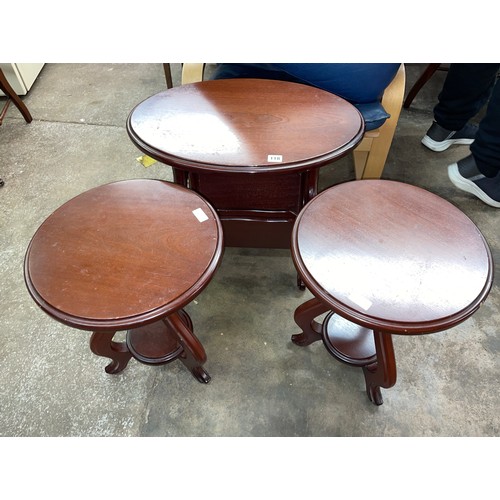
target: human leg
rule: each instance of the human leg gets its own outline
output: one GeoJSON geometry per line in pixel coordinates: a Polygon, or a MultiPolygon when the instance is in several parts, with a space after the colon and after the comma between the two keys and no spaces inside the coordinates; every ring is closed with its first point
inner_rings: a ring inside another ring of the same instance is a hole
{"type": "Polygon", "coordinates": [[[459,189],[472,194],[488,205],[496,208],[500,208],[500,171],[495,177],[487,177],[479,171],[474,158],[472,154],[448,166],[448,176],[452,183],[459,189]]]}
{"type": "Polygon", "coordinates": [[[490,97],[500,64],[451,64],[441,92],[438,97],[438,103],[434,109],[434,122],[422,140],[422,144],[434,151],[443,151],[452,145],[457,144],[469,145],[473,143],[477,132],[477,126],[468,123],[481,109],[490,97]]]}
{"type": "Polygon", "coordinates": [[[481,173],[488,177],[495,177],[500,171],[500,80],[497,80],[496,84],[494,85],[484,118],[480,122],[476,138],[470,149],[473,156],[481,173]]]}
{"type": "Polygon", "coordinates": [[[485,116],[480,123],[476,137],[470,148],[471,154],[465,158],[453,164],[448,167],[448,175],[453,184],[460,189],[475,195],[485,203],[496,208],[500,208],[500,84],[498,80],[491,94],[485,116]]]}
{"type": "Polygon", "coordinates": [[[461,129],[471,119],[475,116],[486,103],[490,97],[500,64],[451,64],[441,92],[438,97],[438,102],[434,109],[434,119],[444,129],[456,131],[461,129]]]}

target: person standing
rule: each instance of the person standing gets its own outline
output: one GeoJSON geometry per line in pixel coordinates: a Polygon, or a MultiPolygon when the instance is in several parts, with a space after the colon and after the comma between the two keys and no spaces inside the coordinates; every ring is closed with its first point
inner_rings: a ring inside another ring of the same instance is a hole
{"type": "Polygon", "coordinates": [[[498,75],[500,64],[494,63],[455,63],[450,66],[434,110],[434,121],[422,139],[422,144],[433,151],[440,152],[455,144],[463,144],[470,145],[470,155],[448,166],[448,175],[452,183],[458,188],[474,195],[490,206],[500,209],[500,86],[498,75]],[[474,125],[469,122],[487,104],[486,113],[478,125],[474,125]]]}

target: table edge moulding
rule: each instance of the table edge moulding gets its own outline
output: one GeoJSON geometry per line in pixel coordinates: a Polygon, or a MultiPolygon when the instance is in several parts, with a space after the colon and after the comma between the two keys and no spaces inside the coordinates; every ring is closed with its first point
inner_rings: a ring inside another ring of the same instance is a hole
{"type": "Polygon", "coordinates": [[[43,311],[60,322],[77,329],[93,331],[89,347],[95,354],[111,358],[112,362],[105,368],[107,373],[116,373],[124,369],[132,357],[146,364],[162,364],[179,358],[200,382],[207,382],[211,379],[201,366],[207,358],[203,347],[194,334],[192,321],[184,308],[205,289],[219,266],[223,252],[222,225],[213,207],[193,191],[167,181],[148,179],[133,179],[114,182],[89,189],[66,202],[45,219],[33,236],[27,248],[24,264],[25,282],[30,295],[43,311]],[[115,342],[113,338],[116,332],[128,330],[126,342],[115,342]],[[203,253],[192,240],[197,238],[206,243],[203,253]],[[201,210],[203,217],[196,213],[201,210]]]}
{"type": "Polygon", "coordinates": [[[494,267],[491,251],[485,238],[471,219],[450,202],[422,188],[391,180],[359,180],[339,184],[324,191],[310,201],[296,219],[292,235],[292,257],[299,275],[314,297],[296,308],[294,319],[303,332],[292,336],[292,341],[300,347],[322,339],[329,353],[344,363],[363,368],[369,399],[376,404],[382,404],[380,387],[390,388],[396,383],[396,368],[391,334],[410,335],[428,334],[450,329],[470,317],[485,300],[492,287],[494,267]],[[316,319],[326,313],[326,317],[321,322],[316,319]]]}
{"type": "Polygon", "coordinates": [[[289,248],[293,223],[304,204],[318,193],[318,169],[348,154],[362,139],[365,126],[362,115],[353,105],[338,96],[310,86],[282,81],[258,79],[228,79],[203,81],[169,89],[146,99],[133,108],[128,117],[126,127],[128,135],[137,148],[150,157],[173,168],[174,181],[194,190],[206,198],[216,209],[223,223],[226,246],[277,248],[289,248]]]}

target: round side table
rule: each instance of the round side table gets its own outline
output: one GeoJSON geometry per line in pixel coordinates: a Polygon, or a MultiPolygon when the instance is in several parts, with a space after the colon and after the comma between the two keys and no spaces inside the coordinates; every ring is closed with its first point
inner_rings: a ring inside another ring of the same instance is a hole
{"type": "Polygon", "coordinates": [[[314,297],[296,309],[295,320],[303,332],[292,336],[293,343],[303,347],[321,339],[329,353],[340,361],[363,369],[368,397],[379,406],[383,401],[380,388],[390,388],[396,383],[396,365],[391,334],[426,334],[449,329],[470,317],[487,297],[493,283],[493,264],[490,250],[480,231],[466,215],[449,202],[423,189],[396,181],[380,180],[363,180],[340,184],[326,190],[310,201],[296,220],[292,238],[292,256],[299,274],[314,297]],[[321,323],[315,320],[324,313],[328,313],[321,323]]]}
{"type": "Polygon", "coordinates": [[[355,106],[334,94],[306,85],[282,81],[244,78],[206,81],[176,87],[147,98],[132,110],[127,120],[127,131],[132,142],[145,154],[173,168],[175,181],[200,193],[216,208],[224,228],[226,246],[276,248],[289,248],[292,229],[296,217],[307,201],[317,194],[319,168],[344,156],[354,149],[362,139],[365,127],[362,116],[355,106]]]}
{"type": "Polygon", "coordinates": [[[162,181],[141,179],[116,182],[91,189],[67,202],[50,215],[35,233],[26,251],[24,272],[26,285],[33,299],[44,311],[57,320],[74,328],[93,331],[89,345],[94,354],[110,358],[111,362],[105,369],[107,373],[118,373],[126,367],[131,357],[148,364],[163,364],[179,358],[199,382],[207,383],[211,378],[202,366],[206,359],[204,348],[194,334],[192,321],[184,309],[209,283],[219,264],[223,250],[222,228],[215,210],[196,193],[178,185],[162,181]],[[116,332],[128,330],[125,343],[112,341],[116,332]]]}

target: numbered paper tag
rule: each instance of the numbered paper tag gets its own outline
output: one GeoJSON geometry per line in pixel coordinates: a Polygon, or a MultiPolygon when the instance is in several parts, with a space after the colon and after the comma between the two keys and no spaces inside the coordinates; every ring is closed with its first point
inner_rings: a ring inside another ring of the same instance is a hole
{"type": "Polygon", "coordinates": [[[202,208],[198,208],[192,211],[192,212],[198,220],[199,222],[203,222],[207,220],[208,220],[208,216],[205,213],[202,208]]]}
{"type": "Polygon", "coordinates": [[[268,162],[280,163],[284,160],[283,159],[282,155],[278,155],[274,154],[272,155],[268,155],[268,162]]]}

